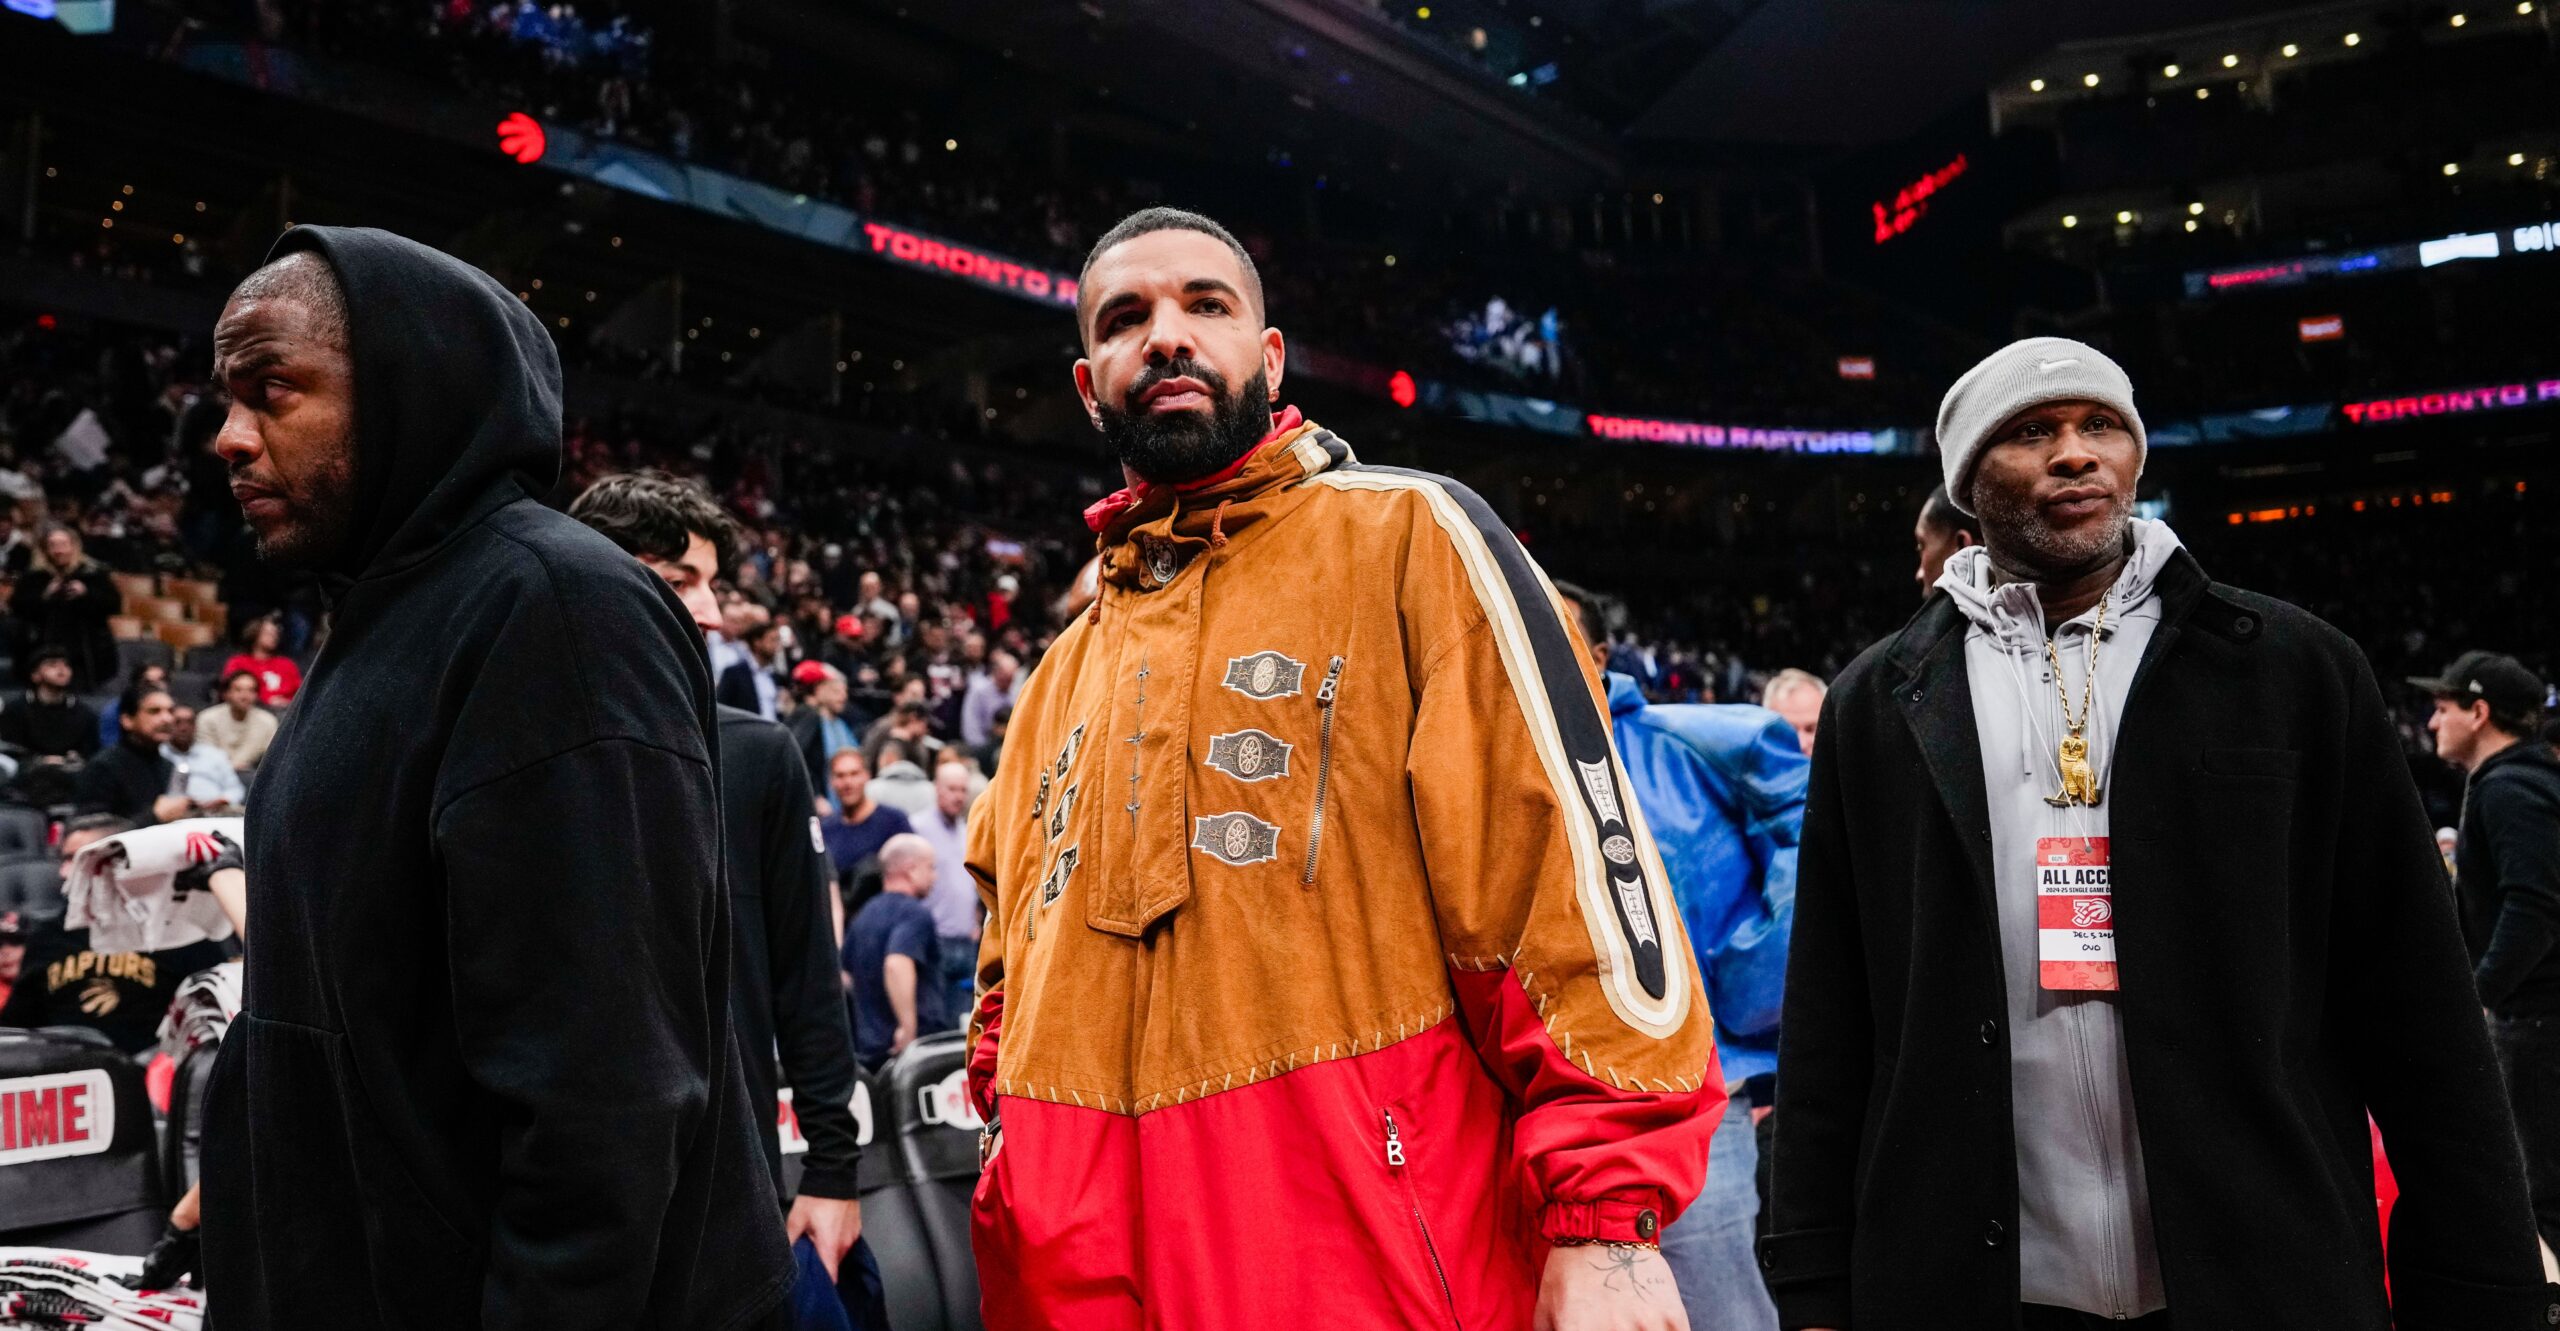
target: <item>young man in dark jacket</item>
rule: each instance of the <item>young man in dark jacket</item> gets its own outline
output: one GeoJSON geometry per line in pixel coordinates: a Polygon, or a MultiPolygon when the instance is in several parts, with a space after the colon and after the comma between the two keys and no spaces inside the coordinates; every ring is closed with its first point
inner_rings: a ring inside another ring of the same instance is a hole
{"type": "Polygon", "coordinates": [[[1772,1227],[1762,1259],[1786,1329],[2320,1328],[2329,1331],[2522,1331],[2560,1319],[2538,1267],[2521,1160],[2440,865],[2377,683],[2351,641],[2293,606],[2211,583],[2165,525],[2130,518],[2145,440],[2125,374],[2093,347],[2044,337],[1998,351],[1949,391],[1938,426],[1949,495],[1981,518],[1987,544],[1955,554],[1918,616],[1843,672],[1826,704],[1808,793],[1780,1059],[1772,1227]],[[2380,1125],[2402,1193],[2389,1233],[2389,1300],[2372,1187],[2367,1111],[2380,1125]]]}
{"type": "Polygon", "coordinates": [[[173,792],[174,765],[161,751],[173,728],[174,705],[166,687],[138,681],[128,686],[118,700],[118,741],[89,759],[74,782],[73,801],[85,813],[108,813],[138,825],[150,825],[188,817],[196,806],[183,793],[173,792]]]}
{"type": "Polygon", "coordinates": [[[695,630],[666,585],[603,538],[533,498],[555,483],[561,458],[558,361],[546,329],[499,283],[447,256],[382,231],[304,226],[288,232],[223,311],[214,351],[233,405],[216,442],[264,560],[319,571],[333,591],[333,629],[262,769],[245,852],[251,872],[245,1000],[210,1087],[203,1170],[204,1267],[224,1327],[737,1328],[773,1314],[793,1279],[730,1025],[730,918],[722,876],[710,682],[695,630]]]}
{"type": "MultiPolygon", "coordinates": [[[[862,1147],[850,1107],[856,1073],[832,916],[834,874],[825,854],[814,801],[797,748],[781,725],[723,704],[717,710],[726,867],[733,905],[733,1011],[748,1085],[777,1191],[782,1183],[775,1056],[790,1087],[801,1133],[808,1144],[797,1196],[787,1200],[786,1238],[809,1239],[830,1277],[860,1236],[861,1216],[855,1178],[862,1147]]],[[[713,632],[722,622],[712,585],[734,554],[738,529],[703,487],[658,472],[611,475],[590,486],[570,507],[570,515],[604,535],[668,583],[699,629],[713,632]]]]}
{"type": "Polygon", "coordinates": [[[2439,676],[2409,680],[2435,699],[2430,723],[2439,756],[2468,773],[2456,859],[2458,900],[2479,996],[2487,1012],[2527,1163],[2538,1227],[2546,1242],[2560,1244],[2560,809],[2560,759],[2537,737],[2546,692],[2544,682],[2510,656],[2474,650],[2459,657],[2439,676]]]}

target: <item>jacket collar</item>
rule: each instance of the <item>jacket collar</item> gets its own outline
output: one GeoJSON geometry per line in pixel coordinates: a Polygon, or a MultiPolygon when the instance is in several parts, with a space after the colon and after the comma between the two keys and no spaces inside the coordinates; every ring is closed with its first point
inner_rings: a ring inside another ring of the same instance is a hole
{"type": "Polygon", "coordinates": [[[1203,552],[1222,549],[1292,509],[1303,496],[1299,483],[1353,460],[1348,444],[1289,408],[1280,413],[1273,432],[1234,465],[1216,475],[1181,485],[1136,484],[1087,510],[1087,522],[1096,530],[1103,582],[1147,591],[1169,584],[1203,552]]]}
{"type": "Polygon", "coordinates": [[[1612,671],[1605,674],[1609,712],[1613,717],[1625,715],[1641,709],[1647,704],[1639,686],[1631,676],[1624,673],[1612,671]]]}
{"type": "MultiPolygon", "coordinates": [[[[1997,929],[1988,798],[1964,649],[1967,617],[1946,595],[1932,597],[1894,639],[1885,659],[1893,666],[1891,696],[1914,735],[1940,800],[1957,831],[1973,875],[1976,901],[1986,928],[1997,929]]],[[[2145,681],[2191,622],[2237,642],[2255,639],[2261,627],[2254,613],[2212,594],[2212,586],[2191,554],[2179,548],[2159,570],[2153,589],[2162,602],[2162,619],[2144,653],[2125,702],[2128,730],[2145,681]]]]}

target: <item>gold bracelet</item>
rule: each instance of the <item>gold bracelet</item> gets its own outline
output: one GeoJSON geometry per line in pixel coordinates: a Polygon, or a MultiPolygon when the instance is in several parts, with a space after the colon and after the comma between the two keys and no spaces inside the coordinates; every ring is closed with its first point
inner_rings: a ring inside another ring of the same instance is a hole
{"type": "Polygon", "coordinates": [[[1645,1251],[1660,1251],[1659,1241],[1626,1241],[1593,1237],[1575,1238],[1560,1238],[1551,1241],[1551,1246],[1560,1248],[1598,1246],[1614,1249],[1645,1251]]]}

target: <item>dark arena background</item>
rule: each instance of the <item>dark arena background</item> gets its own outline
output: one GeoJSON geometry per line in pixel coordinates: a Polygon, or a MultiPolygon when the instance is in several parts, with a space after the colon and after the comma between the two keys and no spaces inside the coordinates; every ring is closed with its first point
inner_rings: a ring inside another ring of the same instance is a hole
{"type": "MultiPolygon", "coordinates": [[[[493,274],[549,328],[565,373],[566,463],[555,505],[605,474],[650,466],[703,480],[746,533],[719,593],[733,635],[783,623],[782,711],[814,662],[845,675],[857,730],[998,759],[1002,727],[972,701],[997,655],[1030,668],[1089,598],[1087,508],[1123,482],[1074,393],[1077,277],[1092,243],[1125,214],[1164,203],[1222,221],[1255,257],[1289,354],[1283,397],[1375,463],[1440,472],[1475,490],[1551,577],[1590,590],[1620,670],[1654,702],[1754,702],[1782,669],[1831,678],[1920,607],[1913,525],[1939,475],[1937,408],[1959,374],[2012,339],[2053,334],[2102,347],[2129,372],[2150,437],[2138,512],[2169,523],[2212,577],[2305,607],[2349,634],[2383,682],[2432,825],[2460,821],[2464,772],[2436,758],[2426,695],[2399,685],[2475,648],[2511,654],[2544,681],[2560,669],[2560,25],[2545,0],[2390,3],[1695,0],[0,0],[0,580],[40,567],[50,523],[77,531],[120,597],[71,694],[98,712],[155,664],[178,705],[205,709],[244,656],[277,711],[263,661],[309,667],[327,632],[325,586],[260,564],[212,442],[225,410],[210,337],[227,295],[291,226],[381,226],[493,274]]],[[[958,1034],[926,1035],[859,1086],[865,1228],[896,1327],[977,1327],[967,1212],[980,1161],[958,1034]]],[[[73,1157],[0,1114],[0,1244],[141,1255],[195,1174],[184,1041],[42,1064],[0,1046],[0,1083],[151,1057],[165,1141],[73,1157]]],[[[63,910],[56,847],[79,809],[14,730],[56,610],[19,595],[6,622],[0,737],[23,766],[0,818],[0,959],[63,910]]],[[[40,1308],[0,1265],[0,1326],[40,1308]]]]}

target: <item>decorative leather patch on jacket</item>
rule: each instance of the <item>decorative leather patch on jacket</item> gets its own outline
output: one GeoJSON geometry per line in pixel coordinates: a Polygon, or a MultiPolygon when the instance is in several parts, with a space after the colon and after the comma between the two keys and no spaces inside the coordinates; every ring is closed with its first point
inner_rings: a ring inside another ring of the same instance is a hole
{"type": "Polygon", "coordinates": [[[1274,651],[1264,650],[1247,656],[1230,659],[1223,682],[1225,687],[1257,700],[1270,700],[1298,695],[1301,691],[1306,664],[1274,651]]]}
{"type": "Polygon", "coordinates": [[[1293,745],[1259,729],[1249,729],[1213,736],[1204,764],[1240,781],[1255,782],[1289,776],[1293,745]]]}
{"type": "Polygon", "coordinates": [[[1231,866],[1239,867],[1277,859],[1278,827],[1240,811],[1196,818],[1193,848],[1231,866]]]}

